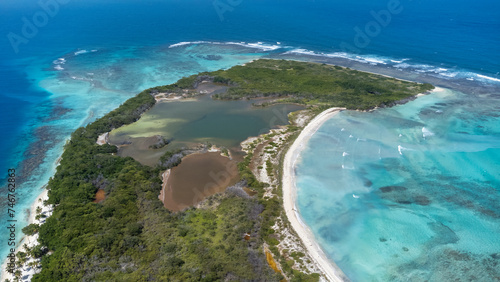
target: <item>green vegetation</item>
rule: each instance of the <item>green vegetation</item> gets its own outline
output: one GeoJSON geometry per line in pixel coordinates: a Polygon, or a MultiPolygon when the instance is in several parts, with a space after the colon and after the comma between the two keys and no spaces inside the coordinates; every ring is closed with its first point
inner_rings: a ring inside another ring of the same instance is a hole
{"type": "Polygon", "coordinates": [[[23,228],[22,231],[24,234],[30,236],[35,234],[38,233],[40,226],[41,225],[35,224],[29,224],[29,225],[23,228]]]}
{"type": "MultiPolygon", "coordinates": [[[[55,204],[53,215],[39,228],[40,244],[32,251],[38,256],[42,256],[42,272],[34,276],[33,281],[215,281],[230,277],[236,280],[276,280],[276,275],[267,265],[264,257],[258,248],[262,244],[258,236],[247,242],[243,238],[244,232],[257,233],[261,218],[259,214],[262,208],[256,199],[246,199],[229,194],[215,196],[218,203],[217,207],[206,209],[190,209],[184,212],[170,213],[158,199],[161,186],[159,175],[162,168],[153,168],[141,165],[130,157],[124,158],[110,154],[116,152],[116,147],[108,145],[98,146],[95,141],[99,135],[117,126],[135,121],[140,115],[152,105],[152,96],[146,91],[129,100],[116,110],[84,128],[76,130],[67,144],[56,173],[49,183],[49,204],[55,204]],[[98,189],[103,189],[107,195],[105,200],[98,204],[92,202],[98,189]]],[[[179,152],[173,152],[162,158],[165,162],[179,152]]],[[[34,226],[29,226],[25,232],[34,232],[34,226]]]]}
{"type": "Polygon", "coordinates": [[[172,141],[162,136],[156,136],[157,140],[155,144],[149,146],[150,149],[160,149],[164,147],[170,143],[172,141]]]}
{"type": "Polygon", "coordinates": [[[198,75],[193,75],[191,76],[182,78],[175,83],[173,84],[163,86],[159,86],[152,88],[151,89],[152,93],[165,92],[179,92],[180,90],[187,89],[192,89],[197,80],[198,75]]]}
{"type": "MultiPolygon", "coordinates": [[[[259,199],[259,203],[263,206],[263,210],[260,216],[262,218],[259,235],[268,245],[275,258],[279,259],[280,264],[287,277],[291,278],[291,281],[319,281],[319,274],[315,273],[310,274],[306,274],[296,270],[292,269],[290,265],[286,264],[284,257],[280,254],[276,246],[279,242],[272,226],[274,226],[278,217],[283,213],[282,204],[282,200],[277,197],[268,198],[264,198],[264,195],[266,186],[262,183],[259,183],[249,168],[249,165],[253,157],[253,153],[248,153],[244,160],[237,165],[242,179],[246,182],[249,188],[257,192],[257,199],[259,199]]],[[[266,162],[266,169],[272,171],[273,166],[271,162],[266,162]]],[[[295,139],[297,135],[293,135],[290,139],[291,140],[295,139]]]]}
{"type": "Polygon", "coordinates": [[[295,259],[297,259],[305,256],[305,254],[301,252],[294,252],[291,254],[291,258],[292,257],[295,259]]]}
{"type": "MultiPolygon", "coordinates": [[[[280,255],[276,246],[279,242],[273,227],[282,212],[280,193],[272,197],[263,198],[265,185],[257,181],[249,167],[253,154],[249,153],[238,166],[241,178],[250,189],[258,192],[255,198],[240,197],[238,193],[228,192],[210,197],[205,207],[172,213],[165,209],[158,198],[161,188],[160,172],[179,164],[184,151],[165,152],[156,168],[145,166],[129,157],[124,158],[116,156],[117,148],[107,144],[100,146],[95,143],[99,135],[139,119],[142,114],[154,105],[153,94],[165,91],[182,91],[192,89],[203,79],[230,86],[228,92],[215,97],[221,99],[237,99],[245,97],[280,96],[298,103],[315,104],[314,112],[330,106],[342,106],[355,109],[365,109],[381,105],[387,105],[432,88],[432,86],[400,81],[375,75],[332,66],[289,61],[259,60],[244,67],[238,66],[225,71],[219,71],[183,78],[174,84],[145,90],[102,118],[87,126],[76,130],[67,144],[56,173],[49,181],[49,203],[55,206],[53,213],[42,226],[31,224],[22,230],[27,234],[39,233],[39,244],[28,252],[41,259],[42,271],[34,276],[33,281],[213,281],[232,280],[277,281],[282,278],[269,267],[262,249],[265,241],[282,267],[285,275],[293,281],[318,281],[319,274],[305,274],[292,268],[296,261],[300,261],[304,254],[295,252],[291,255],[295,260],[288,261],[280,255]],[[106,199],[100,203],[93,203],[98,188],[105,191],[106,199]],[[249,241],[243,239],[246,233],[251,234],[249,241]]],[[[266,168],[271,174],[276,167],[268,161],[266,168]]],[[[270,141],[268,150],[272,153],[277,145],[270,141]]],[[[289,131],[299,131],[297,127],[289,125],[289,131]]],[[[281,173],[280,166],[275,172],[281,173]]]]}
{"type": "MultiPolygon", "coordinates": [[[[213,95],[214,99],[230,100],[246,98],[269,97],[279,97],[279,103],[295,103],[319,106],[323,109],[330,107],[344,107],[348,109],[365,110],[377,107],[392,106],[401,101],[405,101],[416,95],[433,89],[433,85],[426,83],[422,84],[400,80],[384,76],[331,65],[284,60],[261,59],[242,66],[236,66],[229,69],[203,73],[183,78],[174,84],[152,88],[153,93],[164,92],[180,93],[184,91],[193,90],[201,80],[206,80],[218,84],[230,86],[227,92],[213,95]]],[[[254,106],[266,106],[275,102],[261,102],[254,106]]]]}
{"type": "Polygon", "coordinates": [[[229,152],[227,148],[223,147],[222,149],[221,147],[221,154],[223,154],[225,156],[229,156],[229,152]]]}
{"type": "Polygon", "coordinates": [[[267,159],[266,162],[266,169],[267,173],[269,176],[273,176],[273,165],[269,159],[267,159]]]}
{"type": "Polygon", "coordinates": [[[160,158],[159,163],[159,168],[163,170],[166,170],[176,166],[180,164],[182,160],[182,157],[184,157],[184,153],[182,149],[177,149],[177,150],[165,152],[160,158]]]}
{"type": "Polygon", "coordinates": [[[392,105],[396,102],[426,91],[433,89],[433,85],[403,81],[383,76],[330,65],[282,60],[258,60],[243,66],[236,66],[230,69],[213,72],[206,74],[224,78],[235,86],[231,87],[226,93],[215,95],[220,99],[236,99],[252,97],[288,97],[282,101],[287,102],[344,107],[351,109],[369,109],[377,106],[392,105]]]}

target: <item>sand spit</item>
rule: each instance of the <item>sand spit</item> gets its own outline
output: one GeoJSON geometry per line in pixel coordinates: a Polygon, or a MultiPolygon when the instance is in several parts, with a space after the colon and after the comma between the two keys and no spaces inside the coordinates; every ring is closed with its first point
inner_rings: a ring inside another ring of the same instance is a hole
{"type": "Polygon", "coordinates": [[[344,109],[338,108],[332,108],[322,112],[317,116],[306,126],[292,145],[285,156],[283,168],[283,199],[284,207],[287,217],[293,228],[304,244],[309,254],[329,281],[344,281],[345,276],[341,270],[330,260],[329,260],[316,242],[314,236],[308,227],[302,221],[295,207],[296,190],[295,181],[295,164],[300,153],[309,139],[320,127],[323,123],[344,109]]]}

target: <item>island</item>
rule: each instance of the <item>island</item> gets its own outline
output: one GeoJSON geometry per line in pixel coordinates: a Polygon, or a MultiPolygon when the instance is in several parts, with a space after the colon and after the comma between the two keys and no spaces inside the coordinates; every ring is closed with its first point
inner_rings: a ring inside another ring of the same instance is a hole
{"type": "Polygon", "coordinates": [[[181,79],[174,84],[147,89],[96,121],[75,131],[67,143],[55,175],[49,180],[47,197],[34,204],[34,209],[47,210],[48,217],[33,223],[22,231],[39,239],[17,252],[20,265],[31,263],[36,270],[32,281],[316,281],[320,280],[341,281],[349,279],[322,252],[307,227],[302,224],[295,206],[294,166],[303,143],[332,115],[344,109],[365,111],[380,107],[388,107],[414,99],[417,95],[434,89],[433,85],[417,83],[332,65],[284,60],[263,59],[225,70],[201,73],[181,79]]]}

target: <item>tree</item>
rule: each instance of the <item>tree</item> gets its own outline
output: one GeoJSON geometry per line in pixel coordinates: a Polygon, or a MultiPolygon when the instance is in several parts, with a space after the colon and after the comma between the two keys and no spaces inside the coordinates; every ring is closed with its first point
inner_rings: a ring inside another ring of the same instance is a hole
{"type": "Polygon", "coordinates": [[[33,223],[23,228],[22,231],[25,235],[31,236],[37,233],[38,233],[40,226],[39,224],[35,224],[33,223]]]}

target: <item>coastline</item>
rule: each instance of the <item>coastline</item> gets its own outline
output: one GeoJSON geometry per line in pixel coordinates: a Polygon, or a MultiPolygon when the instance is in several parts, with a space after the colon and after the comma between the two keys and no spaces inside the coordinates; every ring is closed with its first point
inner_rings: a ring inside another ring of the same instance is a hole
{"type": "MultiPolygon", "coordinates": [[[[291,225],[306,248],[310,256],[321,270],[328,281],[346,281],[348,279],[339,267],[331,259],[330,261],[317,242],[313,233],[300,217],[300,215],[296,208],[295,165],[300,154],[304,148],[303,144],[307,144],[308,141],[325,122],[340,112],[347,109],[343,108],[333,107],[322,112],[315,117],[305,126],[286,153],[283,163],[282,189],[283,195],[283,206],[286,215],[291,225]]],[[[434,86],[436,87],[428,92],[430,93],[446,91],[446,88],[434,86]]],[[[414,98],[425,96],[429,93],[419,93],[414,98]]]]}
{"type": "Polygon", "coordinates": [[[166,189],[167,188],[166,185],[168,181],[170,175],[171,169],[168,169],[162,173],[162,188],[158,197],[163,204],[165,205],[166,189]]]}
{"type": "Polygon", "coordinates": [[[333,261],[329,260],[316,241],[314,236],[310,229],[302,221],[295,207],[296,194],[295,177],[295,164],[300,153],[304,149],[303,144],[307,142],[310,138],[321,126],[326,121],[344,109],[342,108],[331,108],[322,112],[318,115],[304,128],[288,150],[285,156],[283,166],[283,181],[282,185],[283,195],[283,204],[286,215],[292,227],[298,235],[306,248],[309,254],[329,281],[345,281],[345,276],[333,261]]]}
{"type": "MultiPolygon", "coordinates": [[[[43,205],[44,201],[48,200],[48,190],[44,184],[43,188],[43,192],[40,193],[31,206],[29,215],[28,224],[41,224],[45,223],[46,219],[52,214],[53,207],[49,205],[47,206],[43,205]],[[37,214],[36,212],[38,206],[42,208],[41,214],[45,215],[45,218],[36,219],[37,214]]],[[[32,279],[33,275],[37,273],[37,268],[27,265],[31,262],[40,261],[40,259],[35,259],[30,257],[21,267],[16,268],[21,271],[21,281],[29,281],[32,279]]],[[[38,245],[38,233],[29,236],[24,234],[20,241],[17,245],[15,253],[17,254],[20,251],[27,251],[23,249],[24,245],[27,245],[28,249],[38,245]]],[[[15,278],[15,276],[7,271],[7,265],[8,259],[5,259],[1,266],[1,272],[0,279],[3,281],[7,279],[11,280],[15,278]]],[[[19,261],[16,257],[16,263],[19,261]]]]}
{"type": "MultiPolygon", "coordinates": [[[[303,142],[307,142],[312,135],[316,132],[323,123],[344,108],[331,108],[320,113],[303,129],[286,154],[283,167],[284,171],[283,178],[283,190],[284,200],[284,206],[287,217],[291,223],[293,228],[298,234],[311,257],[315,261],[325,277],[331,281],[344,281],[345,277],[341,270],[334,263],[328,259],[314,239],[313,234],[301,219],[295,208],[295,196],[294,183],[295,175],[293,169],[296,161],[303,148],[302,146],[303,142]]],[[[35,220],[37,204],[48,198],[47,192],[46,188],[32,204],[28,224],[35,223],[43,223],[46,219],[35,220]]],[[[37,245],[38,234],[31,236],[24,236],[15,251],[22,251],[23,244],[27,242],[29,247],[37,245]]],[[[36,272],[37,268],[28,267],[28,266],[20,268],[23,278],[31,279],[31,276],[36,272]]],[[[109,131],[99,136],[96,143],[100,145],[106,144],[108,141],[109,131]]],[[[5,271],[6,261],[3,266],[2,278],[5,279],[4,272],[11,277],[11,275],[5,271]]],[[[45,214],[46,208],[49,208],[50,215],[50,207],[43,207],[42,205],[45,214]]],[[[32,262],[31,258],[28,262],[32,262]]],[[[163,195],[164,200],[166,195],[163,195]]]]}

